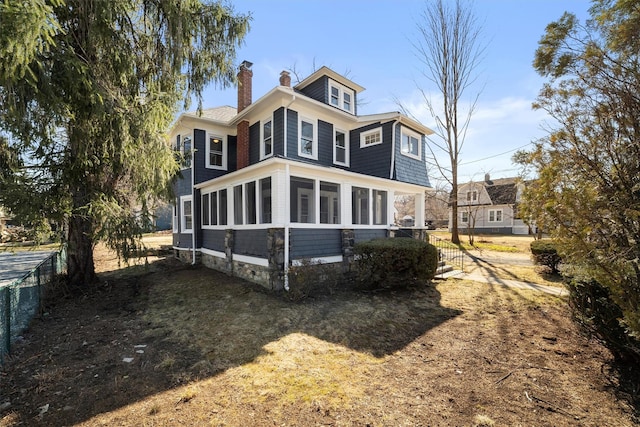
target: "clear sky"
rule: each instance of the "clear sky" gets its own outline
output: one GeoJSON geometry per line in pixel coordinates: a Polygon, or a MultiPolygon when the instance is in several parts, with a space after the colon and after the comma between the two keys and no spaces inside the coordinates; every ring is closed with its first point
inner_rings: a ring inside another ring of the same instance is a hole
{"type": "MultiPolygon", "coordinates": [[[[253,97],[254,101],[277,85],[280,71],[294,68],[302,79],[324,64],[366,88],[360,95],[358,114],[372,114],[399,110],[396,98],[423,123],[434,128],[434,119],[426,112],[417,87],[437,97],[437,89],[421,75],[420,64],[411,41],[417,37],[417,28],[425,2],[420,0],[232,0],[236,12],[253,14],[251,29],[238,53],[237,60],[253,62],[253,97]]],[[[461,155],[460,181],[481,180],[487,172],[494,178],[517,176],[518,168],[510,162],[512,153],[544,135],[545,113],[532,110],[531,105],[545,80],[532,69],[534,52],[547,24],[560,18],[565,10],[574,13],[582,20],[588,17],[589,0],[478,0],[469,2],[482,28],[482,41],[486,46],[486,53],[477,71],[479,86],[468,92],[468,100],[481,89],[480,96],[461,155]]],[[[204,108],[226,105],[236,106],[236,89],[221,90],[211,87],[205,93],[204,108]]],[[[433,185],[440,175],[436,171],[430,171],[433,185]]]]}

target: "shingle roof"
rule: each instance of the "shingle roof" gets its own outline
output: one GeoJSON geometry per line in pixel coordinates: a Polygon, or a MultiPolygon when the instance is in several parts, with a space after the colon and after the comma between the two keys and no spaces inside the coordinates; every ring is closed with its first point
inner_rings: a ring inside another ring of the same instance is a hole
{"type": "Polygon", "coordinates": [[[200,115],[196,112],[191,112],[185,113],[185,115],[212,120],[220,122],[229,122],[237,115],[237,111],[236,107],[226,106],[221,106],[202,110],[202,114],[200,115]]]}
{"type": "Polygon", "coordinates": [[[516,178],[502,178],[500,179],[485,181],[483,183],[491,200],[493,205],[512,204],[516,203],[516,198],[517,188],[515,184],[517,182],[516,178]]]}

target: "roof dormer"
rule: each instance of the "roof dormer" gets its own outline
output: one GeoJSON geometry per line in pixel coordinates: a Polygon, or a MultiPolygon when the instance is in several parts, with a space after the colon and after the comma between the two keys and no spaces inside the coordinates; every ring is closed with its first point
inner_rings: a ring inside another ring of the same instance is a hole
{"type": "Polygon", "coordinates": [[[357,114],[357,106],[356,102],[358,93],[364,90],[364,88],[325,66],[323,66],[294,87],[295,90],[318,101],[354,115],[357,114]]]}

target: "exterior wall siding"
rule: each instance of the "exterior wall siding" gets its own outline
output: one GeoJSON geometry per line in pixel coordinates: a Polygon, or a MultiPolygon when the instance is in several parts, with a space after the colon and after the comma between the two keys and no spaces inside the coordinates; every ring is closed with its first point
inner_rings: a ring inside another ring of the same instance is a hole
{"type": "Polygon", "coordinates": [[[257,164],[260,160],[260,143],[261,145],[260,136],[260,129],[261,123],[258,121],[249,127],[249,165],[257,164]]]}
{"type": "Polygon", "coordinates": [[[318,162],[325,166],[331,166],[333,163],[333,124],[325,122],[321,120],[318,120],[318,162]]]}
{"type": "Polygon", "coordinates": [[[298,229],[292,228],[290,231],[290,255],[291,259],[300,259],[342,255],[342,233],[341,229],[298,229]]]}
{"type": "Polygon", "coordinates": [[[412,158],[401,153],[401,124],[396,124],[395,141],[395,148],[394,177],[398,180],[424,186],[430,186],[426,168],[426,164],[424,160],[426,146],[424,140],[421,143],[421,159],[412,158]]]}
{"type": "Polygon", "coordinates": [[[234,237],[234,248],[233,253],[235,254],[258,257],[263,258],[267,258],[268,254],[267,239],[267,229],[257,229],[255,230],[235,230],[234,237]]]}
{"type": "Polygon", "coordinates": [[[294,110],[288,109],[287,112],[287,158],[300,159],[298,155],[298,113],[294,110]]]}
{"type": "Polygon", "coordinates": [[[284,156],[284,134],[285,136],[284,127],[284,107],[282,107],[273,112],[273,147],[275,156],[284,156]]]}
{"type": "Polygon", "coordinates": [[[202,247],[204,248],[213,250],[221,252],[225,252],[225,240],[226,230],[220,230],[202,229],[202,247]]]}
{"type": "Polygon", "coordinates": [[[193,248],[192,239],[192,234],[190,233],[174,233],[173,241],[174,245],[174,246],[182,248],[193,248]]]}
{"type": "Polygon", "coordinates": [[[300,92],[305,95],[313,99],[323,103],[328,104],[327,95],[328,79],[325,75],[307,86],[300,92]]]}
{"type": "Polygon", "coordinates": [[[354,130],[350,132],[350,170],[354,172],[384,178],[390,178],[392,145],[392,125],[389,123],[384,125],[378,124],[374,124],[354,130]],[[360,146],[360,136],[362,133],[382,126],[382,133],[383,141],[382,143],[362,148],[360,146]]]}
{"type": "Polygon", "coordinates": [[[181,170],[179,174],[175,184],[175,188],[176,196],[178,197],[191,194],[191,175],[192,169],[190,168],[181,170]]]}

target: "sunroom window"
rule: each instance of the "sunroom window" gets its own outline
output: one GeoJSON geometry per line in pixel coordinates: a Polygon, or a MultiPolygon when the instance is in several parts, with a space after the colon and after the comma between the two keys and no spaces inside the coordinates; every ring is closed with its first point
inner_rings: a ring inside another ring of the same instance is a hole
{"type": "Polygon", "coordinates": [[[308,179],[296,177],[291,177],[290,184],[290,221],[296,223],[315,223],[315,181],[308,179]]]}

